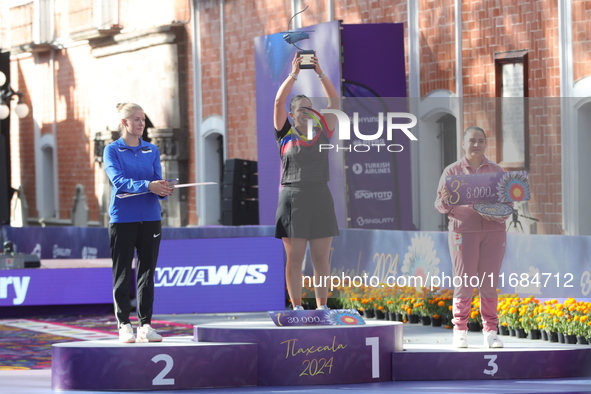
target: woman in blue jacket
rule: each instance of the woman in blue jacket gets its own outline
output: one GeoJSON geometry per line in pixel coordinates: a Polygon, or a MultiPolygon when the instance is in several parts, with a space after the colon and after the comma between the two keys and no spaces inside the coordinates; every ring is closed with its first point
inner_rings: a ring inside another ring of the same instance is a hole
{"type": "Polygon", "coordinates": [[[145,126],[145,113],[139,105],[132,103],[117,104],[121,127],[121,138],[105,147],[103,158],[106,172],[112,184],[109,213],[110,217],[109,231],[111,256],[113,261],[113,285],[114,307],[118,325],[120,342],[129,343],[136,341],[129,317],[130,311],[130,288],[134,253],[137,252],[137,311],[139,323],[137,338],[138,342],[159,342],[163,338],[150,326],[153,311],[154,289],[154,275],[158,256],[161,237],[161,209],[159,201],[172,194],[173,188],[166,180],[162,180],[160,153],[157,147],[141,139],[145,126]],[[145,193],[140,195],[127,198],[119,198],[115,196],[122,193],[145,193]]]}

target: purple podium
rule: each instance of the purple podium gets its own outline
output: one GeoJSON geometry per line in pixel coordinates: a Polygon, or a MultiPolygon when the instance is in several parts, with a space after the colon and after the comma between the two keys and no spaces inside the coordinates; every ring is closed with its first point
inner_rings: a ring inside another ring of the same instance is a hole
{"type": "Polygon", "coordinates": [[[392,381],[392,353],[403,351],[403,324],[399,322],[379,321],[368,321],[363,325],[277,327],[271,322],[220,323],[195,326],[195,338],[199,343],[216,342],[233,342],[256,343],[258,347],[258,386],[281,386],[364,383],[388,381],[392,381]]]}
{"type": "Polygon", "coordinates": [[[505,348],[495,349],[488,349],[483,346],[471,347],[467,349],[458,349],[443,345],[407,345],[404,352],[392,353],[392,379],[404,381],[465,380],[522,379],[585,377],[591,376],[591,350],[587,346],[558,344],[552,345],[547,343],[540,346],[539,341],[528,341],[524,340],[523,344],[506,344],[505,348]]]}
{"type": "Polygon", "coordinates": [[[587,346],[543,343],[539,341],[506,339],[505,348],[491,349],[472,344],[468,349],[456,349],[451,346],[451,338],[448,333],[444,339],[431,338],[425,343],[410,342],[403,345],[403,323],[369,319],[363,325],[277,326],[271,320],[263,322],[224,322],[195,326],[193,337],[165,337],[162,343],[145,343],[121,344],[114,340],[85,341],[54,344],[52,362],[52,390],[165,390],[253,386],[291,386],[364,383],[407,380],[480,380],[591,377],[591,348],[587,346]]]}
{"type": "Polygon", "coordinates": [[[85,341],[54,344],[52,349],[52,390],[167,390],[220,387],[257,386],[257,344],[195,343],[190,336],[185,337],[169,337],[158,343],[140,343],[122,344],[115,340],[85,341]]]}

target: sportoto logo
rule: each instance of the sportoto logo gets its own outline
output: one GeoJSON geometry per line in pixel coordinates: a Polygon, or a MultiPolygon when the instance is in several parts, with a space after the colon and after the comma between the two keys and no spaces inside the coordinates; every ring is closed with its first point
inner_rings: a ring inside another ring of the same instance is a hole
{"type": "Polygon", "coordinates": [[[393,195],[392,191],[380,191],[374,192],[367,190],[358,190],[356,191],[355,192],[355,199],[373,199],[381,201],[385,201],[390,200],[392,199],[393,195]]]}

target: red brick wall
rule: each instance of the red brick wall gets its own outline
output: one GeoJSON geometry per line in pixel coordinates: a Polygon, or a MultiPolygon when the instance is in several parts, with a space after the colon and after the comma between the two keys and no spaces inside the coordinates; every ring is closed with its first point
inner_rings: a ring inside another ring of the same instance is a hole
{"type": "Polygon", "coordinates": [[[214,114],[221,114],[222,109],[221,102],[221,59],[220,44],[221,40],[220,31],[220,11],[217,1],[208,0],[199,2],[201,37],[201,79],[202,101],[202,117],[205,119],[214,114]]]}
{"type": "MultiPolygon", "coordinates": [[[[558,39],[558,10],[556,1],[545,0],[535,1],[484,0],[484,1],[464,2],[462,11],[463,25],[463,80],[465,97],[495,97],[495,72],[494,53],[518,50],[528,50],[529,66],[529,97],[541,99],[532,99],[529,119],[530,179],[532,186],[532,198],[529,205],[532,216],[539,219],[537,231],[541,233],[557,234],[562,232],[561,160],[560,153],[560,118],[558,112],[545,108],[546,104],[555,105],[547,101],[543,103],[541,98],[560,95],[558,39]]],[[[480,123],[494,134],[495,127],[494,108],[478,115],[468,113],[464,120],[466,126],[476,123],[480,123]]],[[[496,160],[495,153],[496,141],[492,137],[489,142],[488,155],[491,159],[496,160]]]]}
{"type": "MultiPolygon", "coordinates": [[[[278,1],[264,12],[257,8],[258,1],[253,0],[238,2],[226,2],[225,10],[226,42],[226,58],[227,98],[228,102],[227,113],[228,157],[252,160],[257,160],[256,88],[255,84],[254,37],[285,31],[291,14],[290,1],[278,1]]],[[[310,12],[312,20],[317,17],[310,12]]],[[[301,15],[307,14],[308,10],[301,15]]]]}
{"type": "Polygon", "coordinates": [[[73,202],[72,198],[77,184],[82,184],[85,188],[90,214],[89,220],[98,220],[98,203],[95,197],[94,170],[95,172],[93,136],[86,121],[91,110],[89,100],[93,87],[91,83],[96,74],[96,70],[92,66],[94,59],[91,55],[89,46],[78,46],[57,52],[55,62],[56,96],[57,152],[59,175],[60,218],[69,218],[73,202]]]}
{"type": "Polygon", "coordinates": [[[562,199],[561,154],[560,103],[558,98],[531,99],[532,107],[530,113],[530,162],[530,180],[532,195],[529,205],[532,216],[538,219],[537,232],[543,234],[562,234],[562,199]]]}
{"type": "MultiPolygon", "coordinates": [[[[198,1],[200,21],[202,79],[198,82],[203,95],[203,118],[222,114],[221,92],[222,74],[227,78],[227,157],[257,160],[254,52],[254,37],[284,31],[292,14],[291,0],[269,0],[263,8],[257,0],[225,1],[224,10],[226,70],[221,70],[220,6],[217,0],[198,1]]],[[[494,52],[528,49],[529,59],[529,97],[560,97],[558,50],[558,0],[485,0],[462,2],[462,28],[463,96],[473,98],[491,98],[495,96],[494,52]]],[[[56,56],[56,84],[57,152],[60,169],[60,217],[68,217],[75,183],[84,182],[91,211],[91,220],[97,220],[98,210],[95,199],[92,142],[84,118],[90,112],[85,81],[91,79],[93,59],[87,47],[81,46],[58,52],[56,56]],[[73,171],[77,181],[71,181],[73,171]]],[[[560,117],[555,106],[545,107],[538,104],[530,108],[530,167],[533,195],[530,205],[532,216],[542,219],[537,228],[540,233],[561,233],[560,117]]],[[[440,88],[455,91],[455,28],[453,0],[420,0],[419,5],[421,96],[440,88]]],[[[408,73],[408,55],[407,0],[334,0],[334,18],[347,23],[405,23],[405,55],[408,73]]],[[[168,24],[174,20],[188,22],[191,16],[188,1],[122,0],[119,4],[119,20],[122,27],[130,29],[168,24]]],[[[575,81],[591,74],[591,0],[573,0],[573,48],[575,81]]],[[[33,157],[32,117],[17,125],[20,156],[21,174],[29,198],[35,197],[34,162],[22,156],[33,157]]],[[[89,21],[88,2],[56,0],[56,30],[66,35],[89,21]]],[[[479,123],[489,131],[489,156],[495,160],[494,109],[489,104],[466,108],[465,124],[479,123]]],[[[31,41],[31,11],[24,6],[11,10],[10,18],[16,22],[11,25],[12,46],[31,41]]],[[[17,74],[21,91],[33,86],[35,72],[33,58],[29,57],[13,61],[13,81],[17,74]]],[[[301,15],[303,27],[328,21],[327,1],[309,3],[310,8],[301,15]]],[[[189,70],[187,84],[189,116],[189,128],[194,125],[192,43],[188,55],[189,70]]],[[[43,133],[51,131],[53,114],[47,113],[49,106],[34,109],[43,133]]],[[[195,179],[194,129],[189,133],[190,179],[195,179]]],[[[197,224],[195,193],[191,190],[189,202],[189,223],[197,224]]],[[[34,200],[29,200],[31,216],[36,216],[34,200]]],[[[46,53],[39,56],[42,66],[48,61],[46,53]]],[[[191,28],[188,24],[189,42],[193,40],[191,28]]]]}
{"type": "Polygon", "coordinates": [[[513,1],[505,0],[484,0],[463,3],[462,15],[464,28],[462,40],[464,96],[495,96],[494,53],[528,49],[529,55],[530,97],[559,96],[558,31],[558,11],[556,1],[548,0],[513,1]]]}
{"type": "MultiPolygon", "coordinates": [[[[188,178],[191,182],[197,179],[197,175],[195,169],[195,163],[197,159],[194,149],[196,134],[193,126],[195,122],[194,102],[195,92],[193,87],[194,83],[193,42],[195,38],[191,22],[187,27],[187,52],[186,56],[187,68],[187,85],[186,85],[188,101],[187,109],[188,115],[187,122],[188,120],[188,158],[189,162],[188,169],[188,178]]],[[[198,225],[196,193],[195,188],[188,188],[187,194],[188,212],[188,225],[198,225]]]]}
{"type": "Polygon", "coordinates": [[[419,26],[420,36],[421,88],[421,97],[437,89],[444,89],[457,93],[455,87],[456,68],[455,43],[455,35],[454,0],[424,0],[420,2],[419,26]]]}
{"type": "Polygon", "coordinates": [[[30,114],[22,120],[18,120],[17,116],[11,116],[11,147],[12,187],[16,188],[22,185],[26,194],[29,207],[29,216],[36,216],[37,212],[34,204],[36,191],[34,164],[35,151],[34,144],[34,120],[31,114],[33,110],[30,94],[34,85],[34,80],[35,66],[32,56],[11,62],[11,87],[20,92],[24,93],[23,99],[30,109],[30,114]]]}
{"type": "Polygon", "coordinates": [[[587,0],[572,0],[573,22],[572,28],[573,46],[573,59],[574,63],[573,68],[574,80],[576,81],[586,76],[591,75],[591,1],[587,0]]]}

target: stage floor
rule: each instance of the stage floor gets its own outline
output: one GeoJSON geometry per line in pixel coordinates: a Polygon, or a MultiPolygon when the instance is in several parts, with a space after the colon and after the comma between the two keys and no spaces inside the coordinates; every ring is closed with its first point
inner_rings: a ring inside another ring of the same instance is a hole
{"type": "MultiPolygon", "coordinates": [[[[175,391],[185,393],[225,393],[229,392],[246,393],[299,392],[316,393],[351,392],[389,393],[394,391],[398,393],[591,393],[591,378],[570,378],[566,379],[556,379],[473,381],[468,380],[458,381],[402,381],[346,385],[258,387],[189,390],[175,391]]],[[[21,393],[33,394],[54,392],[51,388],[51,368],[42,370],[0,371],[1,392],[14,394],[21,393]]],[[[410,351],[420,350],[432,347],[452,350],[451,345],[451,330],[413,324],[404,324],[404,347],[410,351]]],[[[229,314],[156,315],[155,319],[195,325],[209,323],[235,321],[268,321],[267,313],[236,313],[229,314]]],[[[514,337],[502,336],[507,349],[528,351],[533,347],[563,347],[588,348],[591,352],[591,346],[554,344],[538,340],[519,339],[514,337]]],[[[468,339],[471,348],[462,351],[473,351],[483,349],[482,334],[469,332],[468,339]]],[[[154,391],[118,391],[118,393],[154,393],[154,391]]],[[[156,391],[163,394],[171,391],[156,391]]],[[[90,392],[88,391],[71,391],[75,392],[90,392]]]]}

